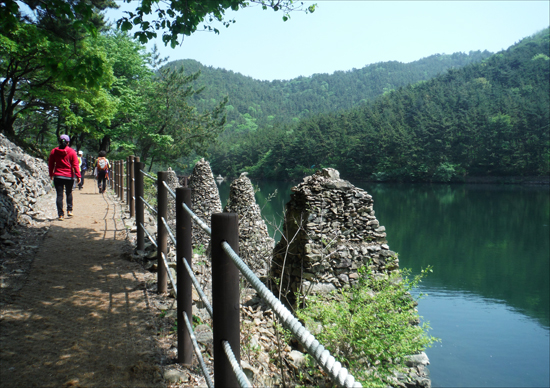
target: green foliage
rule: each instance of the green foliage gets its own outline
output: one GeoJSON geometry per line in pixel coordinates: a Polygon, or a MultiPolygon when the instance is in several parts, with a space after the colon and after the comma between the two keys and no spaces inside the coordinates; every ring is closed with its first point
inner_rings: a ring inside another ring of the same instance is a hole
{"type": "Polygon", "coordinates": [[[203,151],[224,128],[224,100],[213,108],[199,113],[192,105],[192,96],[202,91],[188,86],[192,80],[196,80],[200,73],[184,76],[183,69],[157,68],[155,73],[149,67],[149,63],[159,66],[158,53],[147,54],[142,46],[134,41],[126,34],[109,30],[95,38],[83,37],[78,50],[60,40],[52,40],[34,25],[22,23],[10,35],[0,35],[2,41],[0,71],[7,81],[1,84],[2,108],[2,130],[10,137],[40,144],[45,155],[57,143],[56,139],[62,133],[70,134],[72,141],[71,146],[80,149],[85,146],[91,152],[102,149],[108,151],[110,159],[123,158],[131,154],[140,156],[142,162],[171,164],[195,150],[203,151]]]}
{"type": "MultiPolygon", "coordinates": [[[[229,27],[235,20],[224,20],[225,11],[230,9],[235,11],[248,6],[252,3],[259,4],[265,9],[270,8],[274,10],[283,12],[283,21],[289,20],[291,11],[301,10],[307,13],[314,12],[315,4],[303,9],[302,4],[297,4],[292,0],[253,0],[249,1],[239,0],[208,1],[194,0],[169,0],[163,3],[156,0],[141,0],[135,11],[131,12],[117,21],[118,27],[125,31],[131,30],[134,25],[139,26],[139,31],[133,35],[143,44],[157,36],[157,31],[162,30],[168,32],[163,32],[162,39],[165,45],[170,44],[173,49],[177,46],[180,35],[188,36],[202,28],[219,34],[219,29],[211,26],[212,22],[217,21],[222,22],[225,27],[229,27]],[[148,18],[152,13],[156,14],[154,21],[148,18]]],[[[123,0],[129,3],[133,0],[123,0]]]]}
{"type": "Polygon", "coordinates": [[[439,165],[436,170],[433,176],[433,180],[437,182],[450,182],[453,177],[454,177],[456,173],[455,166],[449,163],[445,162],[439,165]]]}
{"type": "Polygon", "coordinates": [[[232,109],[228,113],[228,122],[232,128],[225,135],[232,136],[234,131],[240,133],[246,128],[247,118],[251,118],[258,127],[271,126],[276,123],[290,123],[322,113],[327,113],[356,107],[379,96],[387,90],[390,84],[393,90],[422,80],[427,80],[453,67],[460,67],[470,63],[479,62],[492,54],[490,52],[457,53],[450,55],[435,55],[407,64],[394,61],[368,65],[361,69],[355,69],[347,72],[339,71],[332,74],[318,74],[308,77],[299,77],[293,80],[259,81],[232,71],[205,66],[194,60],[180,60],[169,63],[168,66],[177,67],[183,65],[189,73],[199,71],[203,74],[194,87],[206,86],[206,90],[199,96],[194,97],[196,106],[200,110],[214,107],[210,99],[218,100],[224,96],[229,96],[232,109]]]}
{"type": "MultiPolygon", "coordinates": [[[[148,177],[143,175],[144,198],[153,208],[157,208],[158,204],[157,193],[158,189],[157,188],[157,184],[148,177]]],[[[150,175],[157,179],[157,175],[151,171],[149,174],[150,175]]]]}
{"type": "Polygon", "coordinates": [[[84,36],[76,42],[69,43],[59,39],[51,38],[49,34],[34,24],[19,23],[10,31],[4,31],[0,36],[0,73],[4,80],[1,85],[2,109],[1,131],[14,138],[17,134],[16,120],[25,121],[29,115],[40,116],[42,122],[56,118],[76,132],[89,132],[91,121],[108,123],[115,111],[116,103],[105,90],[114,80],[104,52],[97,48],[97,39],[84,36]]]}
{"type": "Polygon", "coordinates": [[[195,328],[199,325],[204,324],[204,323],[201,318],[195,315],[193,315],[192,318],[192,324],[193,328],[195,328]]]}
{"type": "Polygon", "coordinates": [[[153,51],[153,64],[157,70],[156,75],[141,82],[139,86],[143,101],[142,109],[139,120],[131,134],[136,147],[136,154],[140,156],[142,162],[148,161],[151,166],[153,162],[168,163],[173,163],[180,157],[189,155],[192,151],[203,152],[207,146],[215,139],[223,129],[225,123],[224,108],[227,100],[223,100],[212,109],[199,113],[195,107],[189,103],[194,95],[201,93],[202,89],[193,88],[190,83],[197,79],[201,73],[186,75],[183,68],[159,67],[162,63],[157,52],[153,51]]]}
{"type": "Polygon", "coordinates": [[[410,293],[432,269],[428,268],[410,280],[408,271],[395,272],[389,275],[373,274],[362,268],[359,272],[361,276],[357,284],[348,289],[334,292],[329,296],[314,296],[308,297],[307,307],[297,311],[297,316],[304,321],[307,327],[317,332],[316,338],[329,349],[336,359],[344,365],[357,380],[368,386],[388,386],[395,371],[402,370],[406,356],[420,353],[438,339],[428,335],[429,326],[426,322],[418,326],[419,317],[415,307],[417,303],[410,293]],[[321,324],[320,330],[315,329],[321,324]]]}
{"type": "Polygon", "coordinates": [[[23,19],[26,23],[35,25],[48,32],[52,37],[64,40],[78,39],[80,35],[86,34],[96,38],[98,32],[105,24],[100,12],[108,8],[116,8],[116,3],[111,0],[91,0],[83,1],[49,0],[46,2],[33,0],[3,1],[4,5],[0,8],[2,19],[2,30],[7,32],[12,31],[18,28],[18,25],[23,19]],[[25,11],[20,8],[20,4],[25,4],[29,8],[33,15],[24,15],[25,11]]]}
{"type": "MultiPolygon", "coordinates": [[[[379,89],[377,98],[339,112],[324,113],[302,119],[295,125],[262,124],[261,118],[256,119],[260,127],[246,134],[225,132],[221,137],[224,142],[211,148],[211,164],[214,171],[228,177],[235,171],[248,170],[252,178],[261,179],[290,180],[299,179],[322,167],[334,167],[347,179],[366,179],[382,181],[434,181],[438,182],[461,181],[473,176],[543,176],[549,174],[550,146],[550,60],[544,60],[550,49],[548,28],[498,54],[477,62],[473,61],[463,67],[450,69],[433,79],[409,84],[386,80],[383,84],[373,83],[379,89]],[[385,88],[396,89],[383,95],[385,88]]],[[[343,79],[341,74],[335,74],[317,89],[312,88],[317,76],[276,83],[285,90],[300,90],[296,105],[303,112],[311,89],[317,106],[322,107],[321,97],[332,103],[339,88],[334,81],[343,79]],[[329,98],[325,92],[336,94],[329,98]]],[[[368,69],[373,75],[386,73],[392,63],[384,63],[368,69]]],[[[347,101],[363,98],[364,94],[347,93],[347,101]]],[[[262,112],[273,116],[272,108],[262,106],[262,112]]],[[[239,111],[239,103],[232,98],[231,104],[239,111]]]]}
{"type": "Polygon", "coordinates": [[[206,250],[205,246],[201,244],[199,244],[199,245],[193,248],[193,254],[196,255],[202,256],[205,254],[206,250]]]}
{"type": "MultiPolygon", "coordinates": [[[[0,130],[22,145],[36,143],[47,150],[56,143],[56,138],[62,133],[68,133],[73,140],[71,146],[79,149],[84,146],[90,151],[102,149],[108,151],[111,158],[117,158],[136,153],[149,163],[171,164],[194,151],[204,154],[206,147],[215,140],[224,127],[224,98],[208,98],[210,108],[197,110],[193,104],[193,97],[201,92],[201,87],[193,88],[189,83],[197,79],[198,73],[184,75],[182,69],[158,68],[158,57],[153,53],[151,64],[156,73],[148,69],[148,55],[144,54],[143,46],[131,40],[125,32],[114,33],[106,29],[101,10],[118,7],[112,0],[91,0],[81,1],[55,0],[44,2],[29,0],[18,2],[10,0],[2,8],[2,29],[0,33],[0,67],[2,106],[2,117],[0,130]],[[20,8],[21,2],[29,7],[31,15],[24,15],[20,8]]],[[[222,20],[226,9],[236,10],[250,4],[241,0],[212,2],[170,0],[166,6],[154,0],[142,0],[135,13],[118,21],[124,32],[136,24],[142,28],[136,34],[142,43],[156,35],[156,30],[166,27],[169,32],[163,35],[164,42],[174,45],[180,34],[188,35],[197,30],[205,17],[214,20],[222,20]],[[144,21],[153,12],[156,18],[151,21],[144,21]]],[[[315,5],[304,8],[290,0],[276,2],[257,0],[262,6],[283,12],[287,20],[291,11],[300,10],[313,13],[315,5]]],[[[256,129],[255,118],[249,115],[240,125],[241,130],[247,132],[256,129]]],[[[251,112],[256,112],[256,106],[251,105],[251,112]]]]}

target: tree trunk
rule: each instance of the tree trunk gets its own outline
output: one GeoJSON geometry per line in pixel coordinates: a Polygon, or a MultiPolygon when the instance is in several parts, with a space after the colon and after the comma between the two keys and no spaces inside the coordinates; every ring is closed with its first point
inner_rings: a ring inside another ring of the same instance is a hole
{"type": "Polygon", "coordinates": [[[107,135],[102,138],[100,146],[100,151],[102,150],[108,152],[108,149],[110,145],[110,137],[111,136],[107,135]]]}

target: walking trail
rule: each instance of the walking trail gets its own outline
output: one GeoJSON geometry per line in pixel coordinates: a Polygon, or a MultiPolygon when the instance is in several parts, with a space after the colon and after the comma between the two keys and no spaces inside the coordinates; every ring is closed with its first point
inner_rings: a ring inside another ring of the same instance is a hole
{"type": "Polygon", "coordinates": [[[145,288],[145,271],[137,264],[129,260],[132,247],[126,240],[126,231],[122,222],[119,205],[111,199],[110,194],[99,194],[92,179],[86,181],[83,191],[74,191],[74,217],[53,222],[37,253],[25,286],[18,291],[11,303],[4,306],[0,320],[0,387],[160,387],[164,386],[158,365],[159,351],[154,341],[155,331],[154,319],[145,288]]]}

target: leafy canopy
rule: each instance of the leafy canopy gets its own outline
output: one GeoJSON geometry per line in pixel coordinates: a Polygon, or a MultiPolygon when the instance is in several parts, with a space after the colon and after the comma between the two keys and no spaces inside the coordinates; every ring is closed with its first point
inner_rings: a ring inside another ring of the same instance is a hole
{"type": "MultiPolygon", "coordinates": [[[[117,26],[124,31],[130,31],[134,26],[139,26],[139,31],[133,34],[142,44],[157,36],[158,30],[166,30],[161,37],[166,46],[169,42],[172,48],[177,46],[180,35],[189,36],[198,30],[202,25],[205,30],[219,32],[217,28],[212,27],[210,23],[217,21],[222,22],[226,28],[236,20],[224,20],[226,10],[230,9],[235,11],[253,4],[260,4],[264,10],[270,8],[276,11],[283,11],[283,21],[289,20],[291,11],[302,10],[306,12],[314,12],[315,4],[303,9],[303,3],[292,0],[254,0],[250,1],[238,0],[205,1],[201,0],[171,0],[163,2],[156,0],[142,0],[134,12],[127,12],[127,16],[117,20],[117,26]],[[149,21],[148,16],[155,14],[154,20],[149,21]]],[[[128,4],[133,0],[123,0],[128,4]]]]}
{"type": "MultiPolygon", "coordinates": [[[[230,9],[235,11],[253,4],[260,5],[264,10],[269,8],[275,11],[283,11],[283,21],[289,20],[291,11],[314,12],[316,5],[304,7],[303,3],[292,0],[220,0],[216,1],[192,0],[140,0],[136,9],[117,21],[117,26],[123,31],[130,31],[136,25],[140,29],[133,35],[143,44],[156,37],[159,30],[163,30],[162,40],[166,44],[170,43],[171,47],[175,47],[178,43],[179,36],[189,36],[203,26],[207,30],[219,33],[218,29],[212,27],[210,23],[217,21],[222,22],[226,28],[236,20],[224,20],[226,10],[230,9]]],[[[0,15],[2,22],[2,29],[10,30],[16,27],[21,17],[21,3],[26,5],[35,15],[47,15],[50,20],[63,21],[66,27],[74,29],[84,29],[94,36],[97,36],[97,10],[102,11],[111,8],[119,8],[113,0],[50,0],[46,1],[26,0],[17,1],[13,0],[5,0],[0,6],[0,15]]],[[[58,29],[54,32],[60,36],[66,34],[63,29],[58,29]]],[[[26,22],[32,22],[32,17],[26,17],[26,22]]],[[[125,3],[137,2],[134,0],[124,0],[125,3]]]]}
{"type": "MultiPolygon", "coordinates": [[[[136,150],[143,161],[151,157],[151,161],[170,163],[182,156],[186,156],[193,150],[204,152],[207,146],[216,139],[223,129],[225,122],[225,116],[224,111],[227,99],[216,105],[214,109],[200,112],[191,104],[193,96],[201,93],[202,89],[194,89],[191,83],[201,76],[199,72],[188,75],[184,74],[184,68],[158,67],[154,76],[141,82],[139,87],[144,102],[138,123],[132,135],[136,145],[136,150]]],[[[158,66],[164,61],[159,59],[158,52],[154,51],[152,58],[158,66]]]]}

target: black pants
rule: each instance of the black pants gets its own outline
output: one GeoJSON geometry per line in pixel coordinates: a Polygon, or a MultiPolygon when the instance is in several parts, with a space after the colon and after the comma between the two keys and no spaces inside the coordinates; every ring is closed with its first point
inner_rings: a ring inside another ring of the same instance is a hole
{"type": "Polygon", "coordinates": [[[107,173],[107,171],[99,171],[97,172],[98,188],[100,193],[105,191],[106,187],[107,173]]]}
{"type": "Polygon", "coordinates": [[[73,211],[73,197],[72,193],[74,181],[73,179],[63,179],[54,177],[54,185],[56,190],[57,196],[56,201],[58,216],[64,215],[63,206],[63,192],[65,188],[67,206],[67,211],[73,211]]]}
{"type": "Polygon", "coordinates": [[[79,188],[82,189],[84,180],[84,171],[82,171],[81,174],[80,183],[78,185],[79,188]]]}

